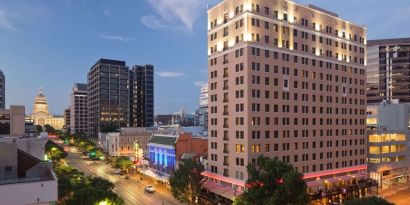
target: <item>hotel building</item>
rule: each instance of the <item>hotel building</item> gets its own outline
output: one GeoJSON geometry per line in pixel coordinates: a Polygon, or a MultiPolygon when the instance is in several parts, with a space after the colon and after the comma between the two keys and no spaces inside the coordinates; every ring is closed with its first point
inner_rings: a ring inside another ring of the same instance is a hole
{"type": "MultiPolygon", "coordinates": [[[[230,199],[245,187],[245,182],[248,178],[246,166],[251,163],[256,163],[257,158],[262,155],[290,163],[299,171],[303,173],[310,192],[328,189],[339,184],[349,185],[365,177],[367,167],[366,122],[365,70],[366,54],[366,28],[340,18],[336,14],[311,5],[306,6],[285,0],[225,0],[208,10],[208,57],[209,115],[208,170],[202,174],[211,182],[233,188],[234,192],[228,191],[221,194],[230,199]]],[[[356,197],[365,193],[352,192],[356,197]]],[[[315,198],[322,198],[323,194],[315,198]]]]}

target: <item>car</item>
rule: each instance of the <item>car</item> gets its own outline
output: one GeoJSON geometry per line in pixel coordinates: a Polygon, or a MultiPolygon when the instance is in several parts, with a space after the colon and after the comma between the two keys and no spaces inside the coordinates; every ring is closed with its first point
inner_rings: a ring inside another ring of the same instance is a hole
{"type": "Polygon", "coordinates": [[[154,193],[155,191],[155,187],[151,186],[153,185],[149,185],[145,187],[144,190],[145,192],[150,193],[154,193]]]}
{"type": "Polygon", "coordinates": [[[122,170],[118,169],[117,169],[113,172],[116,174],[121,175],[122,174],[122,170]]]}

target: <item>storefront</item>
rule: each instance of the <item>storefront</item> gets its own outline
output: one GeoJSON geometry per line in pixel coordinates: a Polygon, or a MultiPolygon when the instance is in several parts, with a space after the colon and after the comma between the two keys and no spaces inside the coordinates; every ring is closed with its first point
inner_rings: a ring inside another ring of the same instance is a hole
{"type": "Polygon", "coordinates": [[[309,195],[311,200],[311,204],[318,205],[337,204],[342,203],[350,199],[376,195],[378,194],[378,185],[376,181],[372,179],[367,178],[365,174],[357,174],[353,175],[349,175],[338,177],[332,177],[334,178],[316,180],[307,182],[308,190],[309,195]]]}

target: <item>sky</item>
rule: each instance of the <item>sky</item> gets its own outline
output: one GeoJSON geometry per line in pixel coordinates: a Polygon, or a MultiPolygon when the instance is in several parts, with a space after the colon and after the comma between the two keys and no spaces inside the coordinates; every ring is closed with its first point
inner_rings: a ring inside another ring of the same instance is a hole
{"type": "MultiPolygon", "coordinates": [[[[92,65],[101,58],[106,58],[126,61],[128,66],[139,64],[153,64],[155,68],[155,114],[173,113],[182,109],[192,113],[199,102],[200,86],[207,81],[207,6],[220,2],[220,0],[56,0],[0,0],[0,69],[6,74],[6,105],[25,105],[27,114],[31,113],[33,100],[41,86],[48,100],[50,113],[62,115],[64,109],[68,107],[71,90],[74,82],[86,83],[87,73],[92,65]]],[[[303,4],[312,4],[339,14],[340,17],[367,27],[368,39],[410,37],[410,0],[295,0],[303,4]]]]}

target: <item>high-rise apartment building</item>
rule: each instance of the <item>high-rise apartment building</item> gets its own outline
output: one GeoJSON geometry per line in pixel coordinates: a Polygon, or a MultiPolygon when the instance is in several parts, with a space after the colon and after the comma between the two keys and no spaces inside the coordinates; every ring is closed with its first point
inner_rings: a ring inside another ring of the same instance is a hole
{"type": "Polygon", "coordinates": [[[196,124],[200,126],[202,126],[206,128],[208,127],[208,84],[203,84],[200,89],[201,93],[200,96],[199,105],[197,106],[195,114],[196,114],[196,124]]]}
{"type": "Polygon", "coordinates": [[[130,71],[130,96],[131,126],[138,127],[150,127],[154,125],[154,65],[134,65],[130,71]]]}
{"type": "Polygon", "coordinates": [[[77,83],[76,82],[73,86],[71,93],[70,100],[70,108],[69,106],[70,114],[70,132],[71,134],[82,133],[86,134],[87,132],[88,125],[87,102],[87,84],[77,83]]]}
{"type": "Polygon", "coordinates": [[[5,109],[5,98],[6,100],[5,91],[5,82],[6,84],[5,80],[5,76],[2,70],[0,70],[0,109],[5,109]]]}
{"type": "Polygon", "coordinates": [[[111,60],[107,59],[100,59],[96,64],[92,66],[88,74],[88,88],[87,86],[88,94],[87,101],[88,105],[87,110],[88,118],[87,127],[88,136],[96,138],[101,130],[107,130],[118,129],[121,127],[125,127],[129,125],[129,70],[124,61],[111,60]]]}
{"type": "Polygon", "coordinates": [[[400,103],[410,103],[410,38],[401,38],[397,39],[392,39],[370,40],[368,42],[368,55],[367,53],[368,62],[366,70],[367,72],[367,101],[369,105],[375,105],[376,107],[384,100],[399,100],[400,103]]]}
{"type": "Polygon", "coordinates": [[[237,190],[243,189],[248,175],[246,166],[251,163],[256,163],[257,158],[262,155],[291,163],[296,169],[304,174],[304,178],[308,183],[309,189],[329,185],[329,179],[339,181],[337,177],[344,176],[342,180],[352,183],[362,177],[367,168],[366,161],[366,98],[365,94],[366,28],[340,18],[336,14],[311,5],[306,6],[286,0],[225,0],[214,7],[208,10],[208,47],[209,122],[208,171],[203,173],[210,181],[230,186],[237,190]]]}
{"type": "Polygon", "coordinates": [[[71,122],[70,123],[71,119],[71,112],[70,108],[66,108],[68,109],[64,109],[64,126],[63,128],[69,131],[70,130],[71,122]]]}

